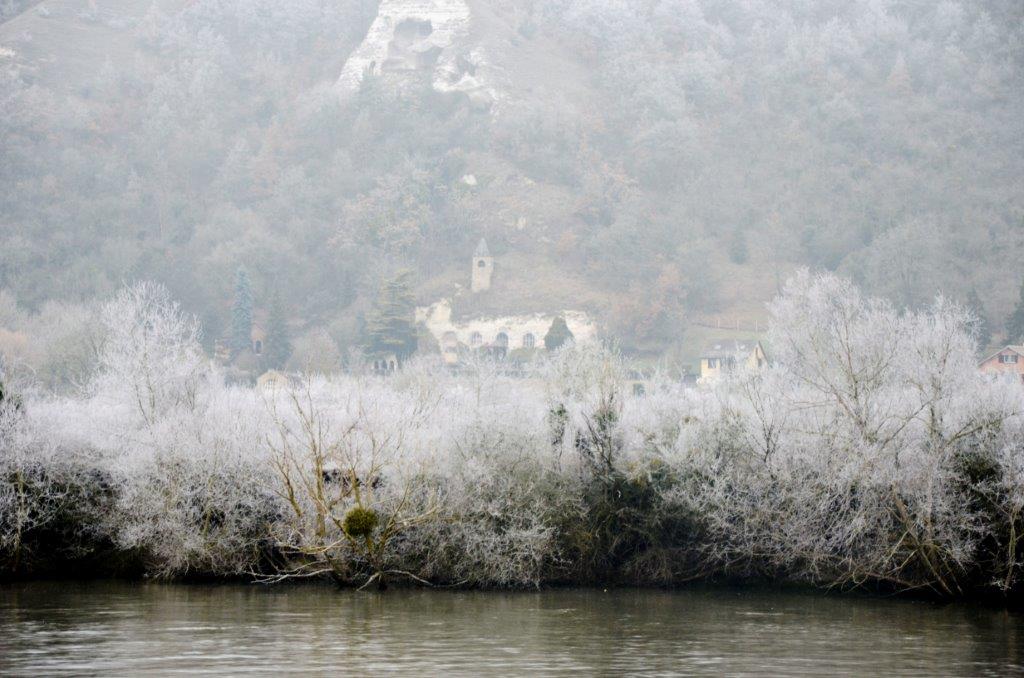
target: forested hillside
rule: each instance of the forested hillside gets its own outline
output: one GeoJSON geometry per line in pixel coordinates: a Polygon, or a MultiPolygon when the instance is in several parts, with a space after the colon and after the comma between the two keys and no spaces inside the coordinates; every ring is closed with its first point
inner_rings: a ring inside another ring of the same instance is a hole
{"type": "Polygon", "coordinates": [[[974,296],[997,331],[1013,307],[1024,271],[1024,6],[1019,1],[807,0],[725,1],[473,0],[468,47],[486,54],[498,94],[490,104],[432,87],[429,74],[412,72],[400,83],[368,75],[353,93],[339,92],[335,82],[379,10],[369,0],[108,0],[50,0],[28,8],[9,2],[0,14],[0,281],[24,310],[38,310],[50,298],[83,303],[138,278],[163,282],[202,321],[207,344],[226,334],[235,270],[248,267],[258,307],[276,293],[302,329],[328,329],[342,348],[358,341],[362,316],[387,272],[412,268],[421,302],[469,274],[465,266],[476,240],[486,235],[499,265],[493,296],[509,307],[574,304],[599,313],[627,349],[668,350],[695,318],[758,319],[786,273],[803,264],[837,271],[901,305],[919,306],[941,292],[961,301],[974,296]],[[532,282],[529,298],[501,285],[502,268],[532,282]]]}

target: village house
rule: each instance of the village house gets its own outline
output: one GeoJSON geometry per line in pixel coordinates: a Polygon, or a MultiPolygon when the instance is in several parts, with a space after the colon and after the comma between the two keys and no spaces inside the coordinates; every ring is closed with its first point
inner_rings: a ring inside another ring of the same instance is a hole
{"type": "Polygon", "coordinates": [[[250,335],[251,350],[256,355],[262,355],[264,343],[266,339],[266,333],[262,325],[254,323],[251,330],[250,335]]]}
{"type": "MultiPolygon", "coordinates": [[[[257,356],[262,355],[266,338],[266,332],[264,328],[263,313],[257,313],[250,330],[250,348],[253,354],[257,356]]],[[[214,348],[213,352],[216,360],[225,365],[231,362],[233,355],[232,349],[227,339],[217,339],[214,343],[214,348]]]]}
{"type": "Polygon", "coordinates": [[[751,369],[758,369],[767,365],[767,357],[762,342],[755,340],[721,340],[707,344],[702,351],[700,361],[700,376],[699,381],[703,383],[713,382],[725,373],[734,369],[739,365],[744,365],[751,369]]]}
{"type": "Polygon", "coordinates": [[[271,391],[282,389],[288,389],[297,387],[301,385],[302,381],[300,377],[294,374],[286,373],[273,369],[265,372],[257,379],[256,384],[260,390],[271,391]]]}
{"type": "Polygon", "coordinates": [[[1004,378],[1024,381],[1024,345],[1008,345],[989,355],[979,363],[979,369],[983,374],[990,375],[994,378],[1004,378]]]}

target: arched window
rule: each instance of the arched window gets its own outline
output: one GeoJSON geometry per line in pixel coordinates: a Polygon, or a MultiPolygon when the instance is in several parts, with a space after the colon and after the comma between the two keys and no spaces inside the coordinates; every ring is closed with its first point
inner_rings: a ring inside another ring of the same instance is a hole
{"type": "Polygon", "coordinates": [[[470,336],[470,345],[473,347],[479,347],[482,343],[482,336],[480,332],[474,331],[470,336]]]}
{"type": "Polygon", "coordinates": [[[522,343],[523,348],[531,349],[535,347],[536,341],[535,336],[531,333],[527,333],[523,336],[522,343]]]}
{"type": "Polygon", "coordinates": [[[482,268],[486,267],[486,264],[485,260],[481,259],[477,261],[477,266],[478,268],[482,268]]]}
{"type": "Polygon", "coordinates": [[[258,355],[262,353],[262,341],[257,339],[254,343],[253,350],[254,348],[254,353],[258,355]]]}
{"type": "Polygon", "coordinates": [[[499,332],[496,336],[495,341],[495,345],[499,347],[507,347],[509,343],[508,335],[504,332],[499,332]]]}

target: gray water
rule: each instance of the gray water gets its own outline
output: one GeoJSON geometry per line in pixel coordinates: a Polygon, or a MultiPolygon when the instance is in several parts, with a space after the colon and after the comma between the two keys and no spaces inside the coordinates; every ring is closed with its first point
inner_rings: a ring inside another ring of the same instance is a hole
{"type": "Polygon", "coordinates": [[[411,675],[664,675],[1024,675],[1024,615],[977,606],[747,590],[620,591],[576,590],[513,593],[393,590],[383,594],[347,591],[316,585],[280,587],[48,582],[0,586],[0,674],[158,675],[172,673],[286,673],[352,675],[402,674],[411,675]]]}

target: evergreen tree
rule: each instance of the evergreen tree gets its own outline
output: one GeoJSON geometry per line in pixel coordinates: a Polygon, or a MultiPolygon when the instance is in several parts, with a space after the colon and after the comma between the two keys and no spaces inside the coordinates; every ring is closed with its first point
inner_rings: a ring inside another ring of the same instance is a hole
{"type": "Polygon", "coordinates": [[[967,299],[967,305],[976,318],[975,332],[978,343],[979,349],[984,350],[990,345],[992,338],[992,332],[985,311],[984,306],[976,290],[972,287],[967,299]]]}
{"type": "Polygon", "coordinates": [[[1022,283],[1019,299],[1017,305],[1012,313],[1006,321],[1007,343],[1012,344],[1018,344],[1024,341],[1024,283],[1022,283]]]}
{"type": "Polygon", "coordinates": [[[574,335],[568,327],[564,318],[558,315],[553,321],[549,329],[544,338],[544,343],[547,350],[554,350],[562,346],[566,343],[574,340],[574,335]]]}
{"type": "Polygon", "coordinates": [[[268,368],[279,369],[284,367],[292,353],[292,345],[283,304],[279,293],[275,290],[270,301],[269,312],[264,350],[264,355],[268,368]]]}
{"type": "Polygon", "coordinates": [[[369,353],[381,355],[395,354],[399,359],[405,359],[416,350],[417,342],[414,318],[414,304],[408,271],[401,271],[394,278],[384,281],[376,306],[368,313],[366,328],[366,347],[369,353]]]}
{"type": "Polygon", "coordinates": [[[236,273],[235,295],[231,313],[231,325],[230,348],[237,353],[250,347],[253,319],[253,311],[254,301],[251,286],[248,275],[244,267],[239,267],[236,273]]]}
{"type": "Polygon", "coordinates": [[[749,258],[749,253],[747,244],[746,233],[741,229],[737,228],[733,232],[729,242],[728,250],[730,259],[733,263],[740,264],[745,264],[749,258]]]}

